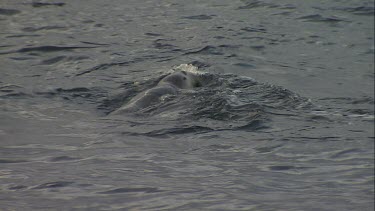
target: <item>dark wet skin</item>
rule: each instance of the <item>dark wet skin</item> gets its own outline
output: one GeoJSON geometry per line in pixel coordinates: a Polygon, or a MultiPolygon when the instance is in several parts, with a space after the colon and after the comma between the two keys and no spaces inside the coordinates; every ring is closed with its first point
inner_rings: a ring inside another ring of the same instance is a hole
{"type": "Polygon", "coordinates": [[[141,93],[136,96],[125,105],[110,114],[123,114],[127,113],[134,112],[147,107],[159,101],[162,96],[167,95],[175,95],[178,93],[178,89],[191,89],[195,87],[200,87],[201,83],[197,75],[184,71],[180,71],[171,74],[165,77],[160,81],[156,87],[152,88],[141,93]]]}

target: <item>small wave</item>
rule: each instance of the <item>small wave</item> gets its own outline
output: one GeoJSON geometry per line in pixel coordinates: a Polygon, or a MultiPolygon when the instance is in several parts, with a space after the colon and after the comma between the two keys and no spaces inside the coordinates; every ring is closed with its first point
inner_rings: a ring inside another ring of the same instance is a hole
{"type": "Polygon", "coordinates": [[[341,18],[335,17],[334,16],[330,17],[324,17],[319,14],[313,14],[315,15],[310,15],[304,16],[297,18],[300,20],[302,20],[306,22],[319,22],[332,23],[343,22],[343,21],[347,22],[347,21],[341,18]]]}
{"type": "Polygon", "coordinates": [[[271,3],[267,3],[262,1],[254,0],[242,0],[242,3],[243,1],[245,5],[243,6],[238,7],[238,9],[247,9],[264,8],[273,8],[278,6],[276,5],[271,3]]]}
{"type": "Polygon", "coordinates": [[[75,182],[65,181],[56,181],[58,182],[53,182],[45,183],[34,187],[31,189],[47,189],[58,188],[62,188],[70,185],[74,183],[75,182]]]}
{"type": "Polygon", "coordinates": [[[13,9],[8,9],[0,8],[0,15],[5,15],[9,16],[19,14],[21,11],[13,9]]]}
{"type": "Polygon", "coordinates": [[[154,41],[153,42],[153,47],[157,49],[175,49],[178,47],[174,45],[168,43],[168,40],[162,39],[158,39],[154,41]]]}
{"type": "Polygon", "coordinates": [[[0,162],[1,164],[5,164],[20,163],[29,162],[28,160],[14,159],[10,159],[0,158],[0,162]]]}
{"type": "Polygon", "coordinates": [[[6,84],[2,86],[0,86],[0,99],[11,98],[21,98],[30,97],[33,95],[28,91],[30,90],[26,90],[24,87],[12,84],[6,84]]]}
{"type": "Polygon", "coordinates": [[[45,30],[59,30],[67,28],[63,26],[44,26],[42,27],[26,27],[22,29],[22,31],[27,32],[35,32],[45,30]]]}
{"type": "Polygon", "coordinates": [[[220,45],[216,46],[210,45],[206,45],[206,46],[195,49],[191,49],[184,53],[184,55],[196,55],[194,54],[203,55],[214,55],[216,56],[221,55],[225,55],[229,57],[237,56],[236,55],[236,54],[241,46],[237,45],[220,45]]]}
{"type": "Polygon", "coordinates": [[[31,3],[32,7],[37,7],[35,8],[50,6],[56,6],[60,7],[65,5],[67,3],[59,2],[54,3],[40,2],[33,2],[31,3]]]}
{"type": "Polygon", "coordinates": [[[86,56],[68,56],[70,57],[64,56],[56,56],[58,57],[49,58],[51,59],[46,59],[40,62],[42,63],[39,64],[44,65],[51,65],[59,62],[66,61],[75,61],[82,60],[90,58],[86,56]]]}
{"type": "Polygon", "coordinates": [[[189,16],[183,18],[185,19],[200,20],[208,20],[212,19],[212,15],[198,15],[194,16],[189,16]]]}
{"type": "Polygon", "coordinates": [[[353,7],[337,8],[337,10],[346,11],[351,13],[355,15],[359,15],[374,16],[375,12],[374,6],[359,6],[357,7],[353,7]]]}
{"type": "Polygon", "coordinates": [[[41,52],[45,53],[63,51],[68,51],[78,49],[86,49],[97,48],[97,46],[37,46],[33,47],[27,47],[16,50],[8,51],[4,52],[0,52],[0,56],[2,54],[23,53],[36,52],[41,52]]]}
{"type": "Polygon", "coordinates": [[[100,192],[97,193],[100,194],[116,194],[131,193],[135,193],[139,192],[146,193],[154,193],[163,192],[157,188],[149,187],[139,187],[137,188],[118,188],[106,191],[100,192]]]}
{"type": "Polygon", "coordinates": [[[49,160],[49,162],[62,162],[75,161],[80,159],[78,158],[68,156],[56,156],[58,157],[54,157],[49,160]]]}
{"type": "Polygon", "coordinates": [[[45,91],[35,91],[35,95],[42,96],[48,98],[62,99],[71,103],[88,105],[92,104],[93,105],[97,105],[103,101],[107,96],[107,91],[101,88],[95,87],[75,87],[71,88],[55,88],[45,91]]]}
{"type": "Polygon", "coordinates": [[[84,46],[37,46],[35,47],[30,47],[22,48],[16,51],[17,52],[21,53],[30,52],[38,51],[41,52],[48,52],[63,51],[68,50],[81,49],[90,48],[94,48],[96,47],[84,46]]]}

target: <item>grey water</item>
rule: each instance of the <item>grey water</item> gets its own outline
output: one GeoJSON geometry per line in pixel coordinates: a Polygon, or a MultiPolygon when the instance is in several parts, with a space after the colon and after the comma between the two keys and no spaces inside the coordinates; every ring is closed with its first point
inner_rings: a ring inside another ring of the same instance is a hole
{"type": "Polygon", "coordinates": [[[183,1],[142,0],[82,1],[65,0],[47,1],[24,1],[0,0],[0,210],[331,210],[374,210],[374,0],[283,0],[201,0],[183,1]],[[165,96],[161,101],[129,115],[108,115],[142,92],[155,86],[159,80],[181,64],[193,64],[205,77],[205,83],[190,90],[181,90],[175,95],[165,96]]]}

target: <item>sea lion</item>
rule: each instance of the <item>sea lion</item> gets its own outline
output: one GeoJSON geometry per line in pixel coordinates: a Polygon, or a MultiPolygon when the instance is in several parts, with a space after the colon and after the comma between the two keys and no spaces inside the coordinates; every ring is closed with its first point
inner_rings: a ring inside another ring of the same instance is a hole
{"type": "Polygon", "coordinates": [[[160,101],[161,97],[168,94],[172,95],[176,95],[179,89],[190,89],[201,86],[201,81],[198,75],[194,73],[185,71],[177,71],[161,79],[158,84],[154,87],[150,89],[140,93],[137,95],[126,104],[110,114],[123,114],[127,113],[134,112],[147,107],[160,101]]]}

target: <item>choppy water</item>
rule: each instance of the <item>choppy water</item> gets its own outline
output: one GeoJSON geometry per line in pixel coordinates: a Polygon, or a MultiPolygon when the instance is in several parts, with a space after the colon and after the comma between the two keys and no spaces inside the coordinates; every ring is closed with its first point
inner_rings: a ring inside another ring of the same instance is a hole
{"type": "Polygon", "coordinates": [[[0,210],[374,210],[374,2],[369,0],[302,1],[296,0],[278,1],[274,0],[150,1],[129,0],[125,1],[23,1],[1,0],[0,6],[0,210]],[[206,82],[203,86],[188,90],[184,90],[132,115],[116,116],[107,115],[137,94],[152,87],[175,67],[184,63],[194,64],[205,74],[206,82]]]}

